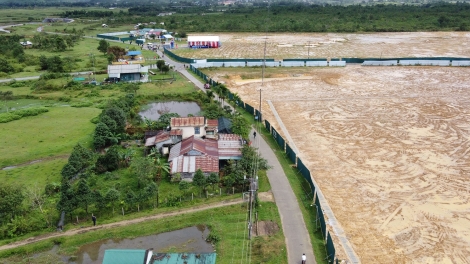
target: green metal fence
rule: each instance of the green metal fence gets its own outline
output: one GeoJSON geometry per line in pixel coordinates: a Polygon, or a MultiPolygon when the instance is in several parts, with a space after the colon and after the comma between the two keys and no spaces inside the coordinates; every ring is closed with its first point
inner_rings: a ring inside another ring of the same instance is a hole
{"type": "Polygon", "coordinates": [[[289,158],[292,162],[292,163],[296,164],[297,158],[296,154],[289,145],[290,144],[286,144],[286,153],[289,158]]]}
{"type": "Polygon", "coordinates": [[[328,263],[333,263],[335,255],[335,248],[331,237],[329,232],[328,232],[326,241],[327,257],[328,263]]]}
{"type": "Polygon", "coordinates": [[[254,115],[254,109],[251,105],[247,104],[245,104],[245,110],[252,115],[254,115]]]}
{"type": "Polygon", "coordinates": [[[282,136],[278,134],[278,132],[273,128],[272,129],[271,128],[272,134],[274,138],[283,151],[285,150],[285,141],[282,137],[282,136]]]}

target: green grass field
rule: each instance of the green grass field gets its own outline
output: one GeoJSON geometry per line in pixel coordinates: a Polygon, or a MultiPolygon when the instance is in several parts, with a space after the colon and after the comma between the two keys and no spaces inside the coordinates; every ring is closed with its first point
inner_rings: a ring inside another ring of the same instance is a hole
{"type": "Polygon", "coordinates": [[[0,181],[4,183],[17,184],[25,186],[30,186],[33,182],[39,187],[43,190],[43,188],[47,183],[54,182],[59,183],[61,179],[60,173],[62,168],[67,162],[67,156],[66,155],[62,156],[59,156],[46,159],[24,166],[20,166],[15,168],[0,170],[0,181]],[[32,176],[35,179],[32,181],[32,176]]]}
{"type": "MultiPolygon", "coordinates": [[[[50,249],[56,243],[60,244],[59,253],[72,257],[82,245],[105,239],[131,238],[148,235],[161,233],[197,225],[206,225],[210,228],[211,234],[215,235],[221,240],[216,244],[217,263],[225,264],[250,260],[254,263],[270,263],[274,264],[287,263],[287,257],[282,228],[276,233],[270,236],[256,237],[249,241],[245,238],[246,234],[246,215],[247,211],[246,204],[218,208],[191,214],[183,214],[156,221],[152,221],[105,230],[97,230],[69,237],[56,238],[6,251],[1,251],[1,258],[12,254],[16,255],[6,259],[2,259],[3,263],[25,263],[25,257],[31,257],[34,253],[50,249]]],[[[280,219],[275,204],[270,202],[261,202],[259,209],[259,220],[270,220],[280,225],[280,219]]],[[[50,261],[36,262],[45,256],[35,255],[35,263],[51,263],[50,261]]]]}
{"type": "Polygon", "coordinates": [[[95,126],[90,120],[101,112],[101,110],[94,108],[51,107],[49,112],[33,117],[28,117],[0,125],[0,135],[2,148],[0,148],[0,167],[10,166],[45,158],[70,154],[72,149],[78,142],[82,142],[85,146],[89,146],[91,142],[91,135],[95,126]]]}

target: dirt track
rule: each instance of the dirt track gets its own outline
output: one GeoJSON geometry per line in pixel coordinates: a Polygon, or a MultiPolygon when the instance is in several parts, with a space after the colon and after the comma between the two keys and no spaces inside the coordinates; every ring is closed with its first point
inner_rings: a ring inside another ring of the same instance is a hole
{"type": "Polygon", "coordinates": [[[134,224],[146,221],[164,218],[186,213],[192,213],[215,208],[243,203],[243,199],[236,199],[238,200],[224,201],[212,204],[198,206],[193,208],[185,209],[180,210],[167,213],[163,213],[155,215],[144,217],[113,223],[100,225],[81,228],[71,229],[64,232],[60,232],[52,233],[35,237],[5,245],[0,246],[0,251],[13,248],[37,242],[48,239],[53,238],[64,236],[70,236],[89,232],[95,230],[107,229],[134,224]]]}
{"type": "MultiPolygon", "coordinates": [[[[263,86],[263,114],[279,132],[278,126],[265,100],[271,100],[300,152],[300,157],[309,168],[318,183],[351,242],[362,263],[470,263],[469,175],[470,171],[470,90],[469,69],[452,67],[374,67],[348,66],[344,68],[313,68],[279,69],[279,75],[271,71],[263,86]]],[[[224,82],[246,102],[258,109],[261,79],[240,78],[247,72],[219,69],[213,76],[224,82]]],[[[249,69],[251,76],[259,74],[260,69],[249,69]]]]}

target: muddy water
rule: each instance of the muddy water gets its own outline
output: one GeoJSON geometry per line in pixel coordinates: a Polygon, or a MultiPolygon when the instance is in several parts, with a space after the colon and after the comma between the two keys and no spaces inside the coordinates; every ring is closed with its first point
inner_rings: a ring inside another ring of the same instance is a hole
{"type": "Polygon", "coordinates": [[[157,120],[162,114],[167,113],[178,113],[181,117],[185,117],[189,114],[196,115],[202,110],[197,103],[193,102],[181,102],[171,101],[169,102],[165,102],[153,103],[149,104],[144,108],[147,109],[138,113],[143,117],[147,118],[151,120],[157,120]]]}
{"type": "Polygon", "coordinates": [[[153,252],[191,252],[204,253],[213,252],[214,250],[211,244],[206,242],[205,240],[209,233],[208,227],[201,225],[196,226],[170,232],[154,235],[139,237],[131,239],[109,239],[96,242],[82,246],[78,253],[76,262],[68,262],[75,264],[98,264],[102,263],[104,253],[106,249],[146,249],[153,248],[153,252]]]}

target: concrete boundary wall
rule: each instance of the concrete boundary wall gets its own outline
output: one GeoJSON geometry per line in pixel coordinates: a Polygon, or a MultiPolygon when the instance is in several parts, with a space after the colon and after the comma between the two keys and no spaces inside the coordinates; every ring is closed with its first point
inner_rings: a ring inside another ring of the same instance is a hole
{"type": "Polygon", "coordinates": [[[470,66],[470,60],[466,61],[452,61],[451,67],[452,66],[470,66]]]}
{"type": "Polygon", "coordinates": [[[286,67],[304,67],[305,65],[304,61],[282,61],[281,64],[281,66],[286,67]]]}
{"type": "Polygon", "coordinates": [[[385,60],[383,61],[364,61],[362,64],[362,66],[396,66],[398,64],[398,60],[385,60]]]}
{"type": "Polygon", "coordinates": [[[328,62],[326,61],[306,61],[306,66],[309,67],[324,67],[328,66],[328,62]]]}
{"type": "Polygon", "coordinates": [[[346,66],[346,62],[344,61],[330,61],[329,64],[330,67],[344,67],[346,66]]]}
{"type": "Polygon", "coordinates": [[[450,60],[399,60],[399,65],[406,66],[450,66],[450,60]]]}

